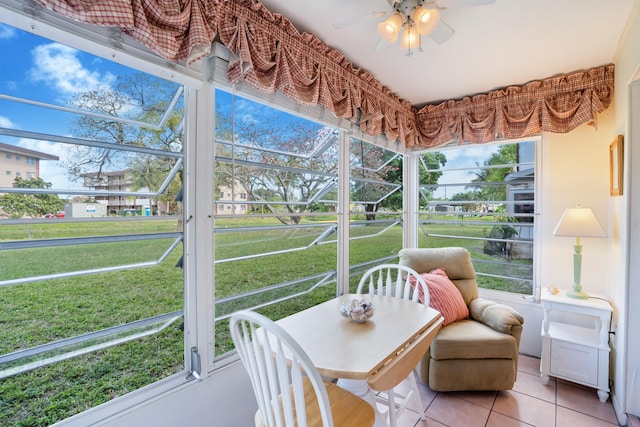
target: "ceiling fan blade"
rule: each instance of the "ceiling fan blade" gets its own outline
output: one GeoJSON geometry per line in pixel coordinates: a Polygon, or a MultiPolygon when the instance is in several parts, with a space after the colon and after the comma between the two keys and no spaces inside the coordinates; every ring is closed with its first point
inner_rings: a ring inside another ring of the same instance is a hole
{"type": "Polygon", "coordinates": [[[374,52],[378,52],[386,49],[391,46],[391,43],[390,43],[383,39],[379,39],[375,46],[374,47],[374,52]]]}
{"type": "Polygon", "coordinates": [[[455,30],[445,22],[441,19],[435,29],[428,35],[434,42],[438,44],[442,44],[450,38],[455,34],[455,30]]]}
{"type": "Polygon", "coordinates": [[[370,19],[376,18],[383,17],[389,14],[391,12],[383,12],[380,11],[376,12],[370,12],[366,14],[345,19],[337,21],[332,24],[332,27],[336,29],[342,29],[351,25],[370,19]]]}

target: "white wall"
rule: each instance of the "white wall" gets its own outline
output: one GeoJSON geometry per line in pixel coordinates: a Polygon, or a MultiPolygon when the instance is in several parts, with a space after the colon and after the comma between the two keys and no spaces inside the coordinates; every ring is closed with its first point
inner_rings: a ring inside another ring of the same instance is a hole
{"type": "Polygon", "coordinates": [[[247,375],[241,363],[238,361],[216,371],[213,375],[198,382],[193,382],[186,386],[137,407],[133,410],[121,413],[109,420],[99,423],[103,427],[137,427],[144,426],[165,427],[188,426],[197,427],[201,426],[214,427],[241,427],[254,425],[254,415],[257,409],[257,404],[247,375]]]}
{"type": "Polygon", "coordinates": [[[640,280],[640,266],[637,261],[640,256],[640,208],[638,204],[640,200],[640,188],[637,184],[640,180],[640,151],[637,147],[640,142],[640,79],[634,83],[632,90],[632,132],[627,142],[631,142],[628,152],[630,159],[629,165],[631,169],[629,190],[631,208],[629,215],[631,221],[625,223],[626,229],[621,236],[628,236],[629,247],[626,260],[629,264],[629,272],[626,282],[627,303],[624,308],[626,315],[616,334],[616,340],[619,344],[620,351],[614,355],[618,364],[626,363],[622,368],[613,372],[614,386],[619,390],[624,389],[625,408],[626,412],[640,417],[640,358],[636,355],[640,354],[640,343],[637,326],[640,322],[640,312],[636,308],[637,303],[640,302],[640,288],[637,284],[640,280]]]}
{"type": "Polygon", "coordinates": [[[521,314],[525,320],[519,349],[520,353],[535,357],[540,358],[541,354],[541,328],[543,316],[543,311],[541,305],[533,298],[484,289],[480,289],[479,293],[481,297],[510,306],[521,314]]]}
{"type": "MultiPolygon", "coordinates": [[[[639,77],[640,59],[640,1],[636,1],[618,48],[616,61],[615,122],[615,133],[624,135],[625,143],[625,190],[623,196],[611,198],[609,202],[609,211],[612,218],[610,226],[614,232],[610,252],[610,266],[608,275],[612,290],[611,297],[615,305],[614,322],[617,326],[616,334],[612,338],[615,343],[615,350],[613,354],[615,370],[612,372],[613,392],[612,396],[614,407],[619,414],[623,411],[640,416],[640,360],[637,356],[640,352],[640,339],[637,326],[640,322],[640,313],[634,308],[640,301],[640,290],[637,285],[640,280],[640,266],[637,261],[640,254],[640,189],[636,186],[640,175],[640,154],[637,147],[640,142],[640,101],[631,98],[630,81],[639,77]],[[637,110],[631,109],[631,102],[637,110]]],[[[640,91],[636,88],[634,92],[635,96],[640,96],[640,91]]]]}
{"type": "MultiPolygon", "coordinates": [[[[598,116],[597,129],[588,125],[583,125],[568,134],[558,134],[544,133],[542,140],[542,169],[540,175],[542,179],[542,193],[537,203],[540,215],[538,225],[540,232],[538,239],[540,271],[539,283],[543,287],[552,286],[560,288],[571,288],[573,281],[573,246],[576,238],[554,236],[553,232],[565,209],[579,205],[592,208],[594,213],[606,231],[609,219],[608,212],[609,188],[609,144],[613,138],[613,113],[608,110],[598,116]]],[[[588,293],[609,294],[606,267],[606,262],[609,238],[581,238],[583,247],[582,280],[583,290],[588,293]]]]}

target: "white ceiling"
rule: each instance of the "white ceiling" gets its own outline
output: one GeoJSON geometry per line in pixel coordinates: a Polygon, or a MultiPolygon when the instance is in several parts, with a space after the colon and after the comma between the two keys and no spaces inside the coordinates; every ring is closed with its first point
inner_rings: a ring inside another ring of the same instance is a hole
{"type": "Polygon", "coordinates": [[[335,29],[332,24],[347,18],[356,17],[372,12],[392,10],[386,0],[261,0],[268,10],[280,13],[291,21],[300,32],[312,32],[328,45],[341,51],[354,65],[370,72],[382,83],[402,98],[417,106],[489,91],[498,88],[606,64],[613,62],[618,43],[631,10],[636,0],[497,0],[492,4],[469,7],[464,5],[471,0],[438,0],[438,5],[448,7],[441,11],[441,19],[455,29],[455,34],[447,41],[440,45],[423,35],[422,44],[423,52],[407,57],[398,43],[381,50],[374,50],[379,40],[376,29],[377,23],[385,18],[366,18],[342,29],[335,29]]]}

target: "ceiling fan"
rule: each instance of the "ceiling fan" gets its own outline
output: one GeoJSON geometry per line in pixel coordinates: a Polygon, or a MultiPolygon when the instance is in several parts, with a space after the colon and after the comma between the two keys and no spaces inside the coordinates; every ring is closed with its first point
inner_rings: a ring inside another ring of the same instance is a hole
{"type": "MultiPolygon", "coordinates": [[[[378,23],[377,29],[381,38],[374,50],[378,50],[396,42],[399,36],[401,40],[401,48],[408,50],[407,56],[413,54],[412,49],[421,52],[421,35],[427,35],[438,44],[442,44],[454,35],[455,30],[440,18],[440,11],[447,8],[438,4],[438,0],[386,0],[393,10],[388,11],[375,11],[362,15],[334,22],[332,26],[337,29],[341,29],[364,20],[386,17],[386,19],[378,23]]],[[[494,3],[496,0],[459,0],[455,2],[456,7],[464,7],[484,5],[494,3]]]]}

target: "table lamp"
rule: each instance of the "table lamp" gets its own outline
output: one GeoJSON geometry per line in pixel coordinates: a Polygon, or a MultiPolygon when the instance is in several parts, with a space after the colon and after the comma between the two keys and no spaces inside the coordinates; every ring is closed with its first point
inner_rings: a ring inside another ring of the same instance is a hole
{"type": "Polygon", "coordinates": [[[573,257],[574,263],[574,280],[573,289],[567,292],[567,296],[574,298],[583,299],[589,298],[588,294],[582,291],[581,278],[582,246],[580,242],[580,237],[606,237],[606,233],[590,208],[585,208],[577,205],[575,208],[567,208],[564,213],[554,231],[554,236],[563,236],[576,237],[576,242],[574,246],[574,253],[573,257]]]}

